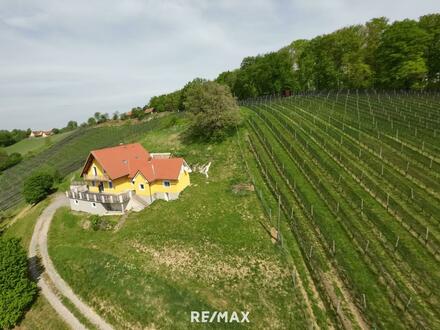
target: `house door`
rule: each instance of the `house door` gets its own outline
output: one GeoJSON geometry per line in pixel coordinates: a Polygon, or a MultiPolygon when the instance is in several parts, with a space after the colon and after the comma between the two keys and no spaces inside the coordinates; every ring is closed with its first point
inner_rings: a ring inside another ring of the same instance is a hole
{"type": "Polygon", "coordinates": [[[99,191],[100,193],[104,191],[104,187],[103,182],[100,182],[98,186],[99,191]]]}

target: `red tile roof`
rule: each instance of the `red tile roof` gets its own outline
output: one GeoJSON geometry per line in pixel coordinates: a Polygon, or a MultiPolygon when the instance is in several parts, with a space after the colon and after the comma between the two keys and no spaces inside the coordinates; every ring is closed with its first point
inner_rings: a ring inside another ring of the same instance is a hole
{"type": "Polygon", "coordinates": [[[150,182],[162,179],[177,180],[180,173],[181,168],[184,163],[183,158],[154,159],[150,156],[149,152],[142,147],[139,143],[135,143],[91,151],[82,171],[82,175],[87,172],[94,158],[98,162],[109,177],[113,180],[126,176],[133,178],[139,172],[150,182]]]}

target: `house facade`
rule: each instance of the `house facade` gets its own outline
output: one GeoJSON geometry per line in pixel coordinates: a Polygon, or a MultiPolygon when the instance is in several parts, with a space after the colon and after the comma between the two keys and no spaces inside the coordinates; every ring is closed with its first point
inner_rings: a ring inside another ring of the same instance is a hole
{"type": "Polygon", "coordinates": [[[84,182],[71,184],[70,190],[66,193],[70,200],[71,209],[101,215],[123,213],[130,210],[139,211],[159,199],[170,201],[178,198],[180,193],[190,184],[190,169],[183,158],[173,158],[169,153],[151,154],[137,143],[91,151],[80,174],[84,182]]]}

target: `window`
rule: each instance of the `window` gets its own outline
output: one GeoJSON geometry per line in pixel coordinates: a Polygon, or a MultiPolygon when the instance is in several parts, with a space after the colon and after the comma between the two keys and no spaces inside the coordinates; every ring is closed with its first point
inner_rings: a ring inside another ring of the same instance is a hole
{"type": "Polygon", "coordinates": [[[142,190],[146,189],[145,188],[144,184],[140,183],[142,184],[139,184],[140,189],[142,190]]]}
{"type": "Polygon", "coordinates": [[[96,203],[94,202],[92,202],[92,207],[96,208],[96,203]]]}
{"type": "Polygon", "coordinates": [[[95,181],[92,181],[92,186],[95,187],[96,185],[95,181]]]}
{"type": "Polygon", "coordinates": [[[113,184],[112,181],[110,181],[108,182],[108,186],[111,190],[113,188],[113,184]]]}
{"type": "Polygon", "coordinates": [[[163,184],[165,187],[170,187],[171,183],[170,185],[170,181],[166,180],[165,181],[164,179],[163,184]]]}
{"type": "Polygon", "coordinates": [[[97,177],[97,169],[94,165],[93,169],[95,177],[96,175],[97,177]]]}
{"type": "Polygon", "coordinates": [[[75,204],[79,204],[78,200],[75,200],[74,202],[75,204]]]}

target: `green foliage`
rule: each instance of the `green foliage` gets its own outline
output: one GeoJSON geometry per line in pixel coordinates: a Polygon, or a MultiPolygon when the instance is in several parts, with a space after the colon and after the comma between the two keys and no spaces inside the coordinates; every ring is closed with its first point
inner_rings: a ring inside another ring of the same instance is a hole
{"type": "Polygon", "coordinates": [[[24,181],[23,188],[23,194],[25,199],[27,203],[34,204],[42,200],[48,196],[51,192],[55,181],[54,178],[54,174],[47,171],[39,171],[32,174],[24,181]]]}
{"type": "Polygon", "coordinates": [[[91,228],[95,231],[96,231],[100,229],[101,221],[102,221],[100,216],[98,215],[92,215],[90,219],[91,224],[91,228]]]}
{"type": "Polygon", "coordinates": [[[148,107],[154,108],[157,112],[174,111],[182,110],[181,109],[181,96],[182,92],[180,90],[170,93],[152,97],[149,103],[148,107]]]}
{"type": "Polygon", "coordinates": [[[131,113],[131,118],[135,118],[136,119],[141,120],[145,117],[145,113],[144,110],[140,107],[134,107],[136,108],[132,108],[131,113]]]}
{"type": "Polygon", "coordinates": [[[421,16],[419,21],[408,20],[398,21],[390,25],[386,17],[373,18],[363,25],[357,25],[346,27],[325,35],[318,36],[310,40],[297,40],[276,52],[244,58],[239,69],[223,72],[217,77],[216,82],[229,86],[233,94],[240,99],[264,96],[270,94],[283,94],[287,91],[305,91],[378,88],[417,89],[428,87],[435,88],[440,86],[440,14],[421,16]]]}
{"type": "Polygon", "coordinates": [[[390,27],[385,30],[381,38],[381,42],[377,50],[378,76],[378,83],[381,87],[404,88],[418,88],[423,87],[424,81],[428,72],[424,56],[429,40],[429,36],[424,30],[419,27],[417,22],[412,20],[406,20],[393,23],[390,27]]]}
{"type": "Polygon", "coordinates": [[[228,87],[214,82],[200,82],[192,85],[186,92],[186,100],[184,104],[186,110],[191,114],[192,122],[189,130],[189,134],[194,137],[199,137],[208,140],[221,140],[233,130],[240,121],[239,113],[239,109],[228,87]]]}
{"type": "Polygon", "coordinates": [[[22,157],[21,154],[17,153],[13,153],[9,155],[4,150],[0,149],[0,173],[5,170],[17,164],[22,161],[22,157]]]}
{"type": "Polygon", "coordinates": [[[425,51],[426,64],[428,68],[428,87],[439,88],[440,86],[440,14],[432,14],[420,17],[419,25],[424,31],[428,33],[429,37],[428,45],[425,51]]]}
{"type": "Polygon", "coordinates": [[[15,326],[23,315],[24,311],[28,308],[35,298],[37,291],[36,284],[28,278],[27,269],[27,258],[25,250],[22,248],[18,239],[14,238],[7,239],[0,237],[0,328],[10,328],[15,326]]]}
{"type": "Polygon", "coordinates": [[[12,131],[2,130],[0,130],[0,147],[6,147],[10,145],[14,144],[28,137],[30,133],[30,129],[26,130],[22,130],[14,129],[12,131]]]}

